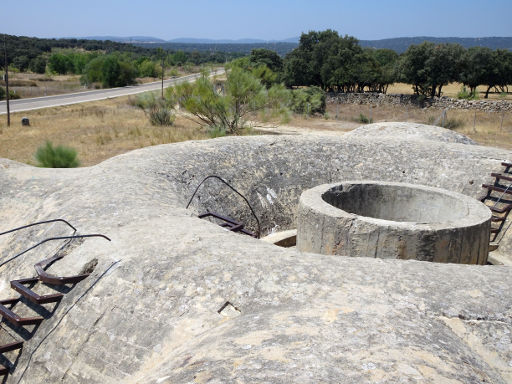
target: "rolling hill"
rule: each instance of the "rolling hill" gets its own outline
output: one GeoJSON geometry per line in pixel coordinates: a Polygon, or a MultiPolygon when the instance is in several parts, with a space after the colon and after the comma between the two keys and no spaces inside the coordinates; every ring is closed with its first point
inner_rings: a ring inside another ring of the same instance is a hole
{"type": "MultiPolygon", "coordinates": [[[[167,41],[159,38],[139,36],[129,37],[102,36],[90,37],[90,39],[101,40],[109,40],[117,42],[129,43],[146,48],[151,48],[160,47],[171,50],[196,51],[213,51],[250,53],[251,50],[257,48],[264,48],[273,50],[283,55],[297,47],[300,37],[294,37],[283,40],[265,40],[249,38],[236,40],[228,39],[184,38],[178,38],[167,41]]],[[[487,47],[493,49],[505,49],[512,50],[512,37],[487,37],[471,38],[449,37],[437,37],[420,36],[416,37],[403,37],[375,40],[360,40],[361,46],[366,47],[391,49],[399,53],[405,52],[410,45],[416,45],[426,41],[437,43],[454,43],[459,44],[466,48],[477,46],[487,47]]]]}

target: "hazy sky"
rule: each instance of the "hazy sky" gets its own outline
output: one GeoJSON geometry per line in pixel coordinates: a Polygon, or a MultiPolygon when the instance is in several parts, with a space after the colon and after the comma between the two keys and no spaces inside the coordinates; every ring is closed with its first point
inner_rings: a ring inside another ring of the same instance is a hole
{"type": "Polygon", "coordinates": [[[307,0],[154,0],[137,1],[127,0],[28,0],[2,1],[0,5],[0,32],[8,34],[43,37],[85,36],[102,35],[129,36],[140,35],[171,39],[181,37],[223,38],[236,39],[250,37],[270,40],[294,37],[310,30],[336,29],[342,35],[348,34],[361,39],[379,39],[393,37],[416,36],[461,37],[512,36],[512,0],[307,0]]]}

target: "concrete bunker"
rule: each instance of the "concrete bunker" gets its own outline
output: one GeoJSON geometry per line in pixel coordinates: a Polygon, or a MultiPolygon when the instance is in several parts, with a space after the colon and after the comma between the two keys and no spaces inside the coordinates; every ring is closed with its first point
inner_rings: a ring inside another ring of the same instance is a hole
{"type": "Polygon", "coordinates": [[[487,262],[491,213],[482,203],[465,195],[436,188],[411,184],[370,181],[345,181],[337,184],[326,184],[304,191],[300,198],[297,219],[297,248],[301,251],[348,256],[365,256],[383,258],[413,259],[427,261],[473,264],[483,264],[487,262]]]}
{"type": "MultiPolygon", "coordinates": [[[[64,382],[104,383],[129,381],[140,383],[183,383],[201,379],[250,382],[255,378],[269,382],[338,382],[340,377],[352,377],[354,382],[366,382],[379,375],[386,381],[418,381],[418,371],[425,381],[509,382],[507,339],[512,298],[504,293],[512,291],[512,269],[500,266],[477,266],[325,256],[300,253],[263,244],[247,236],[223,232],[221,227],[197,218],[197,214],[210,210],[231,216],[253,230],[257,228],[244,201],[219,184],[201,189],[190,210],[184,208],[198,183],[208,174],[219,174],[247,197],[261,220],[263,234],[296,227],[298,199],[304,190],[340,180],[387,180],[427,184],[478,198],[482,192],[481,183],[490,183],[489,173],[500,169],[500,159],[509,158],[512,154],[495,148],[426,142],[323,137],[225,137],[210,141],[181,143],[141,149],[92,167],[69,170],[38,169],[0,159],[1,215],[4,228],[18,218],[40,219],[63,214],[77,219],[81,229],[101,228],[114,239],[112,252],[106,251],[102,242],[86,241],[55,265],[55,272],[72,273],[84,260],[99,259],[94,274],[65,296],[51,319],[42,322],[33,339],[26,341],[10,381],[35,383],[64,382]],[[444,363],[439,366],[431,356],[442,356],[444,363]]],[[[38,253],[14,260],[3,272],[4,289],[9,289],[9,280],[31,275],[38,253]]],[[[509,254],[512,241],[509,229],[499,248],[509,254]]],[[[8,236],[1,245],[14,250],[21,242],[8,236]]],[[[6,327],[6,344],[12,332],[6,327]]]]}

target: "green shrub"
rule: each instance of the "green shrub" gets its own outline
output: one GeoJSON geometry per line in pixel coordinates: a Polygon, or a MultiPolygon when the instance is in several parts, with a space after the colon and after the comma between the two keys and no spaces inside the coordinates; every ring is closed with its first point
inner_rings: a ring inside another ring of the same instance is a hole
{"type": "Polygon", "coordinates": [[[226,81],[220,84],[210,79],[208,73],[204,73],[193,83],[181,83],[167,90],[167,97],[178,102],[181,107],[194,116],[194,121],[201,126],[215,127],[216,126],[223,127],[228,135],[237,135],[242,134],[248,122],[248,118],[252,118],[254,114],[266,112],[272,117],[277,117],[286,112],[290,93],[283,85],[277,84],[268,89],[252,73],[234,66],[227,74],[226,81]]]}
{"type": "Polygon", "coordinates": [[[304,88],[293,90],[291,99],[290,108],[293,112],[308,115],[321,114],[325,114],[326,104],[326,97],[325,93],[321,88],[317,87],[307,87],[309,88],[304,88]]]}
{"type": "Polygon", "coordinates": [[[136,70],[133,64],[120,60],[115,54],[98,56],[87,63],[84,68],[84,72],[80,80],[82,85],[93,85],[100,82],[104,88],[111,87],[120,87],[136,83],[135,82],[136,70]]]}
{"type": "Polygon", "coordinates": [[[65,74],[72,71],[73,67],[73,63],[69,56],[65,55],[61,53],[53,53],[48,60],[48,67],[51,72],[59,74],[65,74]]]}
{"type": "Polygon", "coordinates": [[[45,58],[41,56],[39,56],[32,60],[29,65],[29,68],[32,72],[40,74],[44,74],[46,70],[46,66],[47,62],[45,58]]]}
{"type": "Polygon", "coordinates": [[[19,94],[12,90],[9,91],[9,96],[10,100],[14,100],[19,99],[22,97],[19,94]]]}
{"type": "Polygon", "coordinates": [[[147,115],[151,124],[155,126],[169,126],[173,125],[175,118],[174,110],[175,106],[175,102],[171,98],[163,99],[157,96],[152,92],[140,94],[133,103],[136,106],[142,109],[147,115]]]}
{"type": "MultiPolygon", "coordinates": [[[[10,100],[20,99],[21,97],[19,94],[12,90],[9,91],[9,96],[10,100]]],[[[4,100],[6,97],[6,92],[5,88],[1,87],[0,88],[0,100],[4,100]]]]}
{"type": "Polygon", "coordinates": [[[50,141],[46,141],[45,145],[38,148],[35,157],[37,161],[37,165],[40,167],[53,168],[71,168],[79,166],[79,161],[77,157],[77,153],[75,149],[63,146],[54,147],[50,141]]]}
{"type": "Polygon", "coordinates": [[[457,97],[459,99],[472,100],[476,100],[478,99],[478,95],[476,91],[476,90],[469,92],[466,87],[467,86],[462,86],[461,90],[458,92],[457,97]]]}
{"type": "Polygon", "coordinates": [[[172,109],[167,106],[163,103],[159,103],[152,107],[149,111],[149,119],[151,124],[155,126],[169,126],[173,125],[175,118],[174,114],[172,109]]]}
{"type": "Polygon", "coordinates": [[[19,73],[20,71],[20,69],[15,66],[16,65],[10,64],[9,63],[8,68],[9,73],[19,73]]]}
{"type": "Polygon", "coordinates": [[[361,112],[359,116],[356,120],[360,123],[365,124],[373,123],[373,119],[368,117],[362,113],[361,112]]]}
{"type": "Polygon", "coordinates": [[[138,75],[141,77],[151,77],[155,78],[159,75],[159,71],[155,63],[149,59],[144,59],[138,66],[138,75]]]}

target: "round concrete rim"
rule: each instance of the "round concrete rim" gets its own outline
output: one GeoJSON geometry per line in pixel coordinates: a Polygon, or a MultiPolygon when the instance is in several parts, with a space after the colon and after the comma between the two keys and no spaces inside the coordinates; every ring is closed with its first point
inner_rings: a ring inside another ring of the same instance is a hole
{"type": "Polygon", "coordinates": [[[458,193],[439,188],[416,184],[393,182],[386,182],[371,180],[345,180],[334,183],[323,184],[303,192],[300,199],[303,205],[321,215],[325,215],[333,217],[343,217],[356,219],[377,225],[395,228],[406,228],[418,230],[440,230],[444,229],[448,230],[456,228],[471,227],[482,223],[491,219],[491,211],[481,202],[471,197],[458,193]],[[467,214],[460,219],[451,221],[423,223],[415,222],[401,222],[362,216],[347,212],[330,204],[323,200],[322,195],[330,189],[341,185],[346,186],[356,184],[368,184],[410,188],[438,194],[461,200],[467,207],[471,215],[467,214]]]}

